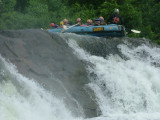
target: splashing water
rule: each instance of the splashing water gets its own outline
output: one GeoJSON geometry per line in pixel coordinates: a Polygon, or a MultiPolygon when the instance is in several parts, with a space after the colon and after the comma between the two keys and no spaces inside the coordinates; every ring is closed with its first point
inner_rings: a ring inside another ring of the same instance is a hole
{"type": "Polygon", "coordinates": [[[90,75],[91,82],[87,85],[95,92],[96,100],[99,105],[101,112],[101,117],[93,118],[93,120],[151,120],[159,120],[160,118],[160,65],[160,49],[155,47],[152,48],[145,45],[140,46],[131,48],[126,44],[122,44],[118,45],[118,48],[123,55],[124,55],[126,59],[124,59],[118,55],[114,55],[110,54],[105,58],[92,55],[88,53],[83,49],[78,46],[74,39],[69,39],[68,43],[71,48],[73,48],[78,57],[84,61],[91,64],[87,64],[87,69],[90,75]]]}
{"type": "Polygon", "coordinates": [[[45,90],[37,83],[33,80],[31,80],[25,77],[18,73],[16,69],[16,67],[9,63],[7,63],[0,55],[0,68],[1,66],[0,73],[0,111],[1,115],[0,116],[0,120],[77,120],[81,119],[79,118],[74,118],[71,113],[65,106],[62,100],[57,99],[53,94],[45,90]]]}
{"type": "MultiPolygon", "coordinates": [[[[68,40],[68,43],[80,60],[82,60],[86,67],[90,81],[86,86],[94,91],[90,93],[95,95],[94,101],[95,100],[100,110],[100,116],[86,119],[82,115],[80,118],[73,116],[71,108],[65,106],[64,100],[63,96],[61,99],[56,97],[54,91],[50,92],[44,89],[42,85],[36,82],[36,80],[29,79],[18,73],[17,68],[9,62],[0,56],[0,120],[83,120],[147,120],[160,120],[160,71],[160,49],[156,47],[150,47],[144,44],[139,45],[137,41],[135,43],[138,47],[134,47],[129,41],[124,43],[125,40],[117,38],[115,39],[110,39],[104,43],[105,39],[93,37],[85,37],[71,34],[55,35],[52,36],[56,42],[50,43],[51,40],[47,33],[45,36],[41,36],[43,39],[39,44],[39,37],[29,41],[31,44],[34,40],[36,45],[43,45],[39,48],[45,48],[49,46],[43,41],[47,38],[51,48],[53,44],[63,50],[57,53],[65,53],[68,46],[62,47],[63,42],[58,40],[68,40]],[[88,51],[83,50],[90,44],[88,51]],[[97,50],[97,46],[101,46],[97,50]],[[103,54],[103,58],[99,55],[103,54]],[[76,42],[77,38],[79,42],[76,42]],[[86,42],[83,40],[89,40],[86,42]],[[82,48],[84,44],[85,48],[82,48]]],[[[63,81],[57,81],[53,74],[53,79],[63,87],[65,93],[76,105],[78,107],[80,101],[86,103],[86,99],[76,100],[82,97],[77,94],[73,98],[71,91],[67,91],[66,87],[63,81]]],[[[22,54],[26,52],[18,53],[17,49],[8,49],[9,48],[15,48],[12,45],[12,39],[11,42],[7,42],[7,49],[3,50],[3,56],[7,51],[12,53],[22,54]]],[[[66,60],[64,59],[72,54],[66,54],[65,57],[60,56],[60,62],[54,62],[57,63],[61,63],[61,59],[66,60]]],[[[42,55],[45,60],[49,57],[39,53],[40,58],[41,60],[42,55]]],[[[71,80],[79,87],[78,81],[71,80]]],[[[29,43],[29,47],[22,46],[20,47],[26,47],[26,51],[31,48],[29,43]]],[[[92,110],[92,104],[91,103],[88,109],[92,110]]],[[[48,53],[52,49],[49,49],[43,53],[48,53]]],[[[14,43],[18,46],[20,40],[14,43]]],[[[85,87],[86,82],[80,86],[85,87]]],[[[34,61],[40,60],[35,57],[34,61]]],[[[46,63],[42,60],[40,63],[44,62],[44,67],[46,63]]],[[[27,36],[27,40],[22,42],[28,43],[27,36]]],[[[37,33],[36,31],[33,35],[34,37],[37,33]]],[[[57,47],[55,47],[55,52],[57,52],[57,47]]],[[[31,32],[26,32],[31,34],[34,30],[31,32]]],[[[8,32],[4,35],[8,36],[8,32]]],[[[17,33],[15,37],[20,35],[17,33]]],[[[32,56],[34,56],[31,49],[32,56]]],[[[54,58],[57,54],[54,56],[50,56],[54,58]]],[[[67,84],[70,82],[68,79],[67,84]]],[[[42,35],[42,32],[38,33],[42,35]]],[[[50,59],[52,63],[53,59],[50,59]]],[[[56,68],[59,68],[58,64],[56,68]]],[[[79,74],[78,77],[82,77],[79,74]]],[[[68,87],[74,87],[73,85],[68,87]]],[[[9,39],[7,38],[5,42],[9,39]]],[[[98,107],[96,106],[94,110],[98,107]]],[[[80,79],[80,81],[84,78],[80,79]]],[[[84,111],[77,111],[80,112],[84,111]]]]}

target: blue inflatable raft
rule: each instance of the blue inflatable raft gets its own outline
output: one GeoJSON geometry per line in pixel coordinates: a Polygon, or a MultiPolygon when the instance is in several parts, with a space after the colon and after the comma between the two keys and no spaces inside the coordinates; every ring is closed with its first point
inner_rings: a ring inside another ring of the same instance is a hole
{"type": "Polygon", "coordinates": [[[74,33],[82,35],[87,35],[101,37],[122,37],[126,36],[126,31],[124,26],[120,25],[112,24],[108,24],[110,25],[93,26],[69,26],[69,27],[65,29],[61,28],[56,28],[48,30],[50,32],[56,33],[57,32],[62,33],[60,32],[67,33],[74,33]]]}

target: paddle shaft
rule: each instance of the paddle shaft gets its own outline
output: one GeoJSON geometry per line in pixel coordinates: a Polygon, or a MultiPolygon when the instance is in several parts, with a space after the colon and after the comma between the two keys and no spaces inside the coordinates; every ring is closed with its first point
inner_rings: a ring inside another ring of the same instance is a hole
{"type": "Polygon", "coordinates": [[[68,27],[68,29],[66,25],[63,25],[63,30],[61,32],[63,33],[67,30],[75,26],[79,25],[79,23],[76,24],[71,26],[68,27]]]}

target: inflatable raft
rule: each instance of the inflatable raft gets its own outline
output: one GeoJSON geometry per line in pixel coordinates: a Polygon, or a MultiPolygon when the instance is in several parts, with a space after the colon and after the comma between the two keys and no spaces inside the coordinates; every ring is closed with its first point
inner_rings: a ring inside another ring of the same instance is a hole
{"type": "Polygon", "coordinates": [[[62,33],[60,32],[67,33],[74,33],[82,35],[87,35],[101,37],[122,37],[126,36],[126,31],[124,26],[120,25],[112,24],[108,24],[110,25],[93,26],[70,26],[67,28],[66,29],[62,28],[56,28],[48,30],[50,32],[57,33],[55,32],[62,33]]]}

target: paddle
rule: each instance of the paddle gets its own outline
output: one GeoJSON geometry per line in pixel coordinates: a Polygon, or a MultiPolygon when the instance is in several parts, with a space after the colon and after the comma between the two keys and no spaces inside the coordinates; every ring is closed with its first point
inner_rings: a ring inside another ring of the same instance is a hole
{"type": "Polygon", "coordinates": [[[60,32],[63,33],[67,30],[75,26],[79,25],[79,23],[76,24],[68,27],[65,25],[63,25],[63,30],[60,32]]]}
{"type": "Polygon", "coordinates": [[[126,27],[128,28],[125,28],[129,33],[130,31],[134,33],[138,33],[137,34],[141,33],[141,31],[130,28],[126,27]]]}
{"type": "Polygon", "coordinates": [[[140,33],[142,32],[137,30],[131,29],[132,32],[136,33],[140,33]]]}

